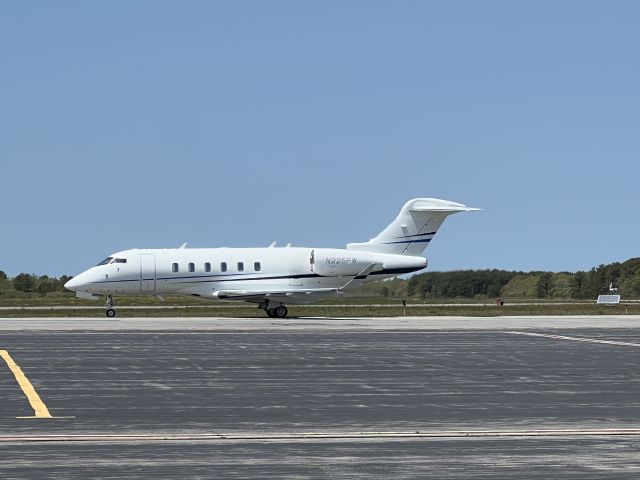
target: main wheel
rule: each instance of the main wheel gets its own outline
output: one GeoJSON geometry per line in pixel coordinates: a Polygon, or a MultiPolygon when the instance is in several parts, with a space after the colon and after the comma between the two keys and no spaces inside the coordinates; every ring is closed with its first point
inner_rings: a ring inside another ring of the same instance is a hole
{"type": "Polygon", "coordinates": [[[106,316],[110,318],[111,318],[115,317],[116,313],[117,312],[113,309],[107,309],[106,312],[106,316]]]}
{"type": "Polygon", "coordinates": [[[273,310],[269,309],[264,310],[269,318],[273,318],[274,317],[273,310]]]}
{"type": "Polygon", "coordinates": [[[288,315],[288,311],[286,307],[281,305],[282,306],[277,307],[273,309],[273,313],[276,318],[284,318],[288,315]]]}

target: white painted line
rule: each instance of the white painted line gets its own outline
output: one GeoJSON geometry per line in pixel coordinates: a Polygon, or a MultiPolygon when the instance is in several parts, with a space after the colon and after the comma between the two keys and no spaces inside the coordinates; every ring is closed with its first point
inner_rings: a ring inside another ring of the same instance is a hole
{"type": "Polygon", "coordinates": [[[267,442],[282,442],[312,440],[353,440],[390,439],[451,438],[554,437],[615,436],[640,436],[640,428],[595,428],[591,429],[555,429],[493,430],[405,432],[392,431],[382,432],[320,432],[280,433],[238,433],[166,434],[159,433],[147,434],[52,434],[20,435],[0,435],[0,443],[17,442],[101,442],[182,441],[244,441],[267,442]]]}
{"type": "Polygon", "coordinates": [[[640,347],[640,344],[636,343],[619,341],[598,339],[579,337],[557,335],[528,332],[516,331],[504,331],[503,333],[528,336],[548,338],[556,340],[563,340],[580,342],[625,346],[640,347]]]}

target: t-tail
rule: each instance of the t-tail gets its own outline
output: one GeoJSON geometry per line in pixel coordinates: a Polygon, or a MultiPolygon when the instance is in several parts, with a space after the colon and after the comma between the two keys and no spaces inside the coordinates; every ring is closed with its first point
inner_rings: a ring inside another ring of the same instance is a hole
{"type": "Polygon", "coordinates": [[[431,198],[419,198],[408,201],[402,208],[396,219],[374,238],[365,243],[349,243],[346,249],[391,254],[417,256],[421,254],[435,235],[447,216],[458,212],[480,210],[454,202],[431,198]]]}

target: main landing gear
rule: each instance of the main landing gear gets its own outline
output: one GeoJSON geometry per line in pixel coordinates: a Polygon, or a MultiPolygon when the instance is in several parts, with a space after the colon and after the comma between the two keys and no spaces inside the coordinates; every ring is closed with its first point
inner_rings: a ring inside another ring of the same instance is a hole
{"type": "Polygon", "coordinates": [[[273,318],[285,318],[288,313],[288,309],[284,305],[280,304],[275,307],[271,307],[268,302],[264,304],[260,304],[260,308],[265,310],[268,317],[273,318]]]}
{"type": "Polygon", "coordinates": [[[113,308],[114,306],[112,295],[107,295],[106,298],[106,316],[110,318],[111,318],[115,317],[116,313],[115,309],[113,308]]]}

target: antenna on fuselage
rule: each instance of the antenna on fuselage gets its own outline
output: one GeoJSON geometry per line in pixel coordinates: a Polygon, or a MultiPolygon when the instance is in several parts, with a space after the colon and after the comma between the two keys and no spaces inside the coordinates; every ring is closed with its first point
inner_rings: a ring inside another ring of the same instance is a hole
{"type": "Polygon", "coordinates": [[[184,242],[179,248],[180,249],[185,249],[187,245],[188,242],[184,242]]]}
{"type": "Polygon", "coordinates": [[[285,248],[290,248],[291,247],[291,243],[289,243],[291,242],[287,243],[285,248]]]}
{"type": "Polygon", "coordinates": [[[275,241],[273,241],[269,246],[268,248],[273,248],[275,247],[277,242],[275,241]]]}

